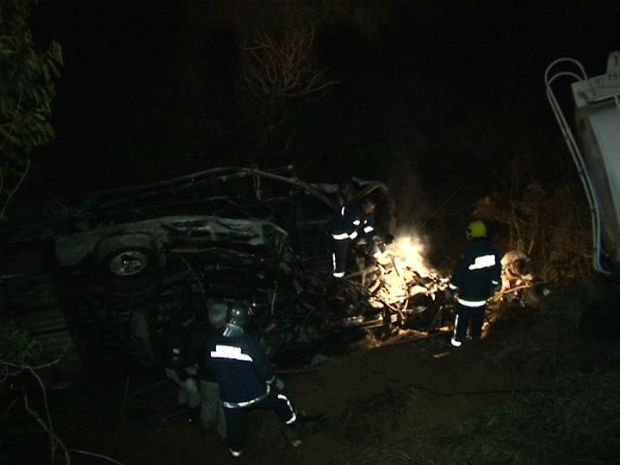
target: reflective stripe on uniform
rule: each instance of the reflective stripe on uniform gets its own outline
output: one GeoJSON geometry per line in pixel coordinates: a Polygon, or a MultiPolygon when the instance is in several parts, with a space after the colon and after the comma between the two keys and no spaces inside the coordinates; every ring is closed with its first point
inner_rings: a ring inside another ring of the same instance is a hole
{"type": "Polygon", "coordinates": [[[241,348],[232,346],[217,344],[215,350],[210,352],[210,356],[213,358],[222,359],[226,359],[252,362],[253,360],[251,356],[247,354],[241,352],[241,348]]]}
{"type": "Polygon", "coordinates": [[[253,399],[247,401],[237,402],[232,402],[222,401],[222,406],[226,408],[236,409],[239,408],[244,408],[255,404],[265,399],[270,393],[270,386],[266,384],[266,392],[260,396],[253,399]]]}
{"type": "Polygon", "coordinates": [[[475,301],[470,301],[459,298],[457,300],[459,304],[460,304],[466,307],[475,308],[483,306],[487,304],[487,300],[475,301]]]}
{"type": "Polygon", "coordinates": [[[332,238],[335,240],[344,240],[349,239],[349,235],[346,233],[341,233],[337,234],[332,234],[332,238]]]}
{"type": "Polygon", "coordinates": [[[291,418],[284,423],[288,424],[291,424],[295,422],[296,418],[297,418],[296,413],[288,397],[282,394],[277,394],[278,399],[283,400],[285,401],[292,414],[291,418]]]}
{"type": "Polygon", "coordinates": [[[468,267],[469,270],[477,270],[485,268],[489,268],[495,266],[496,262],[495,255],[491,254],[479,256],[475,258],[473,263],[471,263],[468,267]]]}

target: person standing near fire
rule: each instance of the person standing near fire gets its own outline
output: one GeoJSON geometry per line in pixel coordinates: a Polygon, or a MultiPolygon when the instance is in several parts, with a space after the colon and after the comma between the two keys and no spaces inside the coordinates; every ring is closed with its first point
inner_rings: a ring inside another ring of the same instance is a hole
{"type": "Polygon", "coordinates": [[[485,223],[479,220],[471,221],[466,230],[466,237],[472,244],[458,259],[449,287],[452,292],[457,293],[457,312],[454,327],[454,332],[450,342],[453,347],[461,347],[463,343],[468,337],[475,341],[481,337],[485,313],[489,298],[497,291],[501,284],[501,258],[499,253],[487,238],[487,229],[485,223]]]}
{"type": "Polygon", "coordinates": [[[332,276],[338,279],[344,277],[346,269],[346,264],[348,252],[352,243],[358,244],[366,242],[370,242],[375,234],[375,219],[376,201],[371,197],[364,197],[361,201],[350,203],[345,205],[341,208],[340,215],[331,223],[330,230],[332,241],[332,276]]]}

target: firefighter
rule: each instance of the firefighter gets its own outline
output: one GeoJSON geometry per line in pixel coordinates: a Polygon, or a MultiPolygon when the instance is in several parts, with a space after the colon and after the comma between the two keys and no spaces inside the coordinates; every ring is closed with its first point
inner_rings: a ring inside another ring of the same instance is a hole
{"type": "Polygon", "coordinates": [[[451,343],[453,347],[461,347],[463,343],[468,337],[474,340],[480,339],[488,299],[496,292],[501,284],[501,259],[499,253],[490,242],[487,237],[487,229],[485,223],[479,220],[470,222],[466,230],[466,238],[472,242],[471,246],[462,254],[457,262],[449,287],[452,292],[457,293],[457,311],[451,343]]]}
{"type": "Polygon", "coordinates": [[[275,375],[266,351],[257,339],[245,330],[249,320],[249,307],[245,304],[231,302],[228,306],[225,329],[207,345],[206,363],[214,370],[220,389],[220,394],[227,424],[227,438],[229,450],[233,458],[243,455],[247,439],[248,411],[255,409],[270,409],[274,411],[285,426],[283,430],[290,445],[296,448],[302,444],[297,429],[297,413],[290,400],[282,391],[283,384],[275,375]]]}
{"type": "Polygon", "coordinates": [[[370,197],[365,197],[359,202],[354,202],[343,206],[339,216],[331,223],[333,277],[338,278],[342,278],[345,274],[347,256],[351,243],[357,244],[368,243],[376,236],[375,227],[375,219],[376,201],[370,197]]]}
{"type": "Polygon", "coordinates": [[[163,360],[163,364],[166,377],[173,381],[178,387],[178,392],[177,401],[179,405],[186,405],[190,410],[190,421],[198,413],[197,410],[201,402],[201,397],[199,387],[196,379],[197,371],[192,344],[192,324],[195,318],[195,314],[190,311],[182,311],[178,321],[173,323],[168,332],[165,343],[165,350],[163,360]]]}
{"type": "Polygon", "coordinates": [[[207,434],[212,431],[215,430],[221,439],[226,439],[227,435],[225,417],[221,401],[218,383],[214,372],[211,367],[206,364],[206,356],[205,352],[211,340],[219,335],[223,329],[226,323],[226,318],[227,308],[225,302],[213,301],[209,300],[207,303],[207,314],[210,327],[207,331],[203,331],[195,334],[194,338],[196,342],[198,363],[198,375],[201,398],[200,413],[200,424],[203,434],[207,434]]]}
{"type": "Polygon", "coordinates": [[[360,190],[360,186],[358,182],[354,178],[350,178],[339,184],[339,197],[340,205],[343,206],[352,201],[358,194],[360,190]]]}

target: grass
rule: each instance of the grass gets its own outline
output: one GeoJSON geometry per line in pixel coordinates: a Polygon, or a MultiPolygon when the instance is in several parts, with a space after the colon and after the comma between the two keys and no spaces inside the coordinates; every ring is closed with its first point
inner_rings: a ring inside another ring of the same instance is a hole
{"type": "Polygon", "coordinates": [[[461,418],[430,430],[413,427],[406,439],[399,439],[386,434],[376,443],[367,442],[354,457],[344,463],[374,464],[389,463],[508,465],[559,464],[620,464],[620,345],[617,339],[599,340],[580,336],[578,329],[581,316],[588,303],[603,298],[589,285],[577,285],[546,299],[536,318],[512,330],[504,328],[493,346],[487,345],[478,362],[489,367],[506,367],[519,373],[519,386],[508,396],[487,397],[474,416],[461,418]]]}

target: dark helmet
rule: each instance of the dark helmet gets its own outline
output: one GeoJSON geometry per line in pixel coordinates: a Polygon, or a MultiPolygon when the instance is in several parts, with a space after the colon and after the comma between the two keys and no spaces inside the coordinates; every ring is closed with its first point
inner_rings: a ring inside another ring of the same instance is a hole
{"type": "Polygon", "coordinates": [[[362,210],[363,208],[364,213],[369,214],[373,214],[377,206],[377,202],[375,198],[373,197],[368,196],[363,198],[361,202],[362,210]]]}
{"type": "Polygon", "coordinates": [[[245,328],[249,321],[249,309],[246,304],[238,303],[233,303],[228,305],[228,309],[226,321],[228,323],[237,326],[241,328],[245,328]]]}

